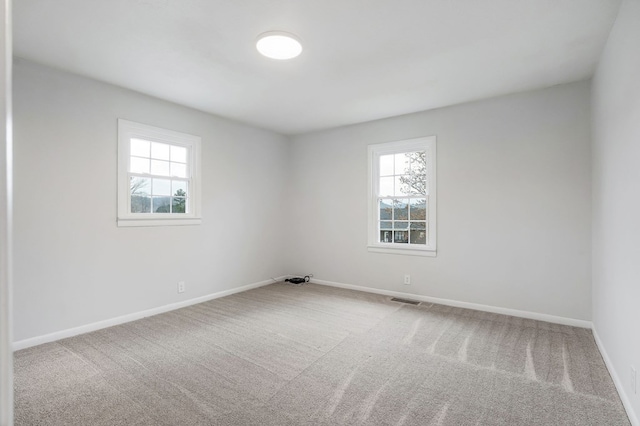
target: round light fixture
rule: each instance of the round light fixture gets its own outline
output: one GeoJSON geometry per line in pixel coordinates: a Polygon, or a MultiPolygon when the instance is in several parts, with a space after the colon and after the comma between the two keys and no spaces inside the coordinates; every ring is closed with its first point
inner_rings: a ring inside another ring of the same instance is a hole
{"type": "Polygon", "coordinates": [[[292,34],[280,31],[272,31],[261,34],[258,38],[256,45],[257,50],[263,55],[270,58],[280,60],[292,59],[300,55],[302,51],[302,46],[297,37],[292,34]]]}

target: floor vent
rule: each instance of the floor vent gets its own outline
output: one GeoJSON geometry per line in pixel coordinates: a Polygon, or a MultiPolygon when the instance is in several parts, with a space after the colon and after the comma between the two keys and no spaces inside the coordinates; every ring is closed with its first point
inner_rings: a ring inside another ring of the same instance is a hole
{"type": "Polygon", "coordinates": [[[391,297],[391,301],[397,302],[414,305],[418,305],[422,302],[417,301],[399,298],[394,298],[396,297],[392,298],[391,297]]]}

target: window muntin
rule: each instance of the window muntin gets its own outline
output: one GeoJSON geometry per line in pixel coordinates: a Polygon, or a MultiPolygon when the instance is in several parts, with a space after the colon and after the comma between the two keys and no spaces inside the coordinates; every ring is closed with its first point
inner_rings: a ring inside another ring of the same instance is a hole
{"type": "Polygon", "coordinates": [[[200,185],[199,164],[200,137],[194,136],[119,119],[119,174],[118,225],[123,226],[178,225],[199,223],[199,189],[200,185]]]}
{"type": "Polygon", "coordinates": [[[369,145],[370,171],[370,192],[369,247],[370,251],[385,251],[398,249],[407,254],[435,255],[435,137],[427,137],[412,140],[373,145],[369,145]]]}

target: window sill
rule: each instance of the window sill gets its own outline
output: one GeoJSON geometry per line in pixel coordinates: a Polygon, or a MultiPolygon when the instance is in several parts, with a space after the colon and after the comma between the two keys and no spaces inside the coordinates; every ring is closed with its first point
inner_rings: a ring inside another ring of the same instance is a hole
{"type": "Polygon", "coordinates": [[[368,245],[368,252],[400,255],[416,256],[431,257],[436,257],[437,253],[435,249],[418,249],[414,248],[394,247],[390,247],[375,245],[368,245]]]}
{"type": "Polygon", "coordinates": [[[165,218],[159,219],[140,219],[118,218],[117,223],[118,227],[139,227],[162,226],[177,226],[200,225],[203,220],[200,218],[183,218],[169,219],[165,218]]]}

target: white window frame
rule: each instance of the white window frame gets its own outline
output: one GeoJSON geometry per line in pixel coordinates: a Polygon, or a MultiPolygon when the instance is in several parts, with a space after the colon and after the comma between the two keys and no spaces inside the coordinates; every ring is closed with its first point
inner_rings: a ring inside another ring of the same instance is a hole
{"type": "Polygon", "coordinates": [[[201,164],[200,160],[201,138],[197,136],[134,122],[118,118],[118,207],[117,224],[122,227],[137,226],[160,226],[197,225],[201,223],[201,164]],[[188,204],[186,213],[182,214],[168,213],[131,213],[130,176],[129,172],[130,150],[130,140],[135,138],[173,145],[187,147],[188,180],[189,195],[187,199],[188,204]]]}
{"type": "Polygon", "coordinates": [[[368,252],[433,257],[437,254],[436,245],[436,145],[436,136],[427,136],[418,138],[368,145],[369,180],[368,235],[368,252]],[[418,151],[426,151],[428,215],[427,219],[428,237],[425,245],[379,243],[379,219],[378,196],[380,177],[380,156],[385,155],[418,151]]]}

